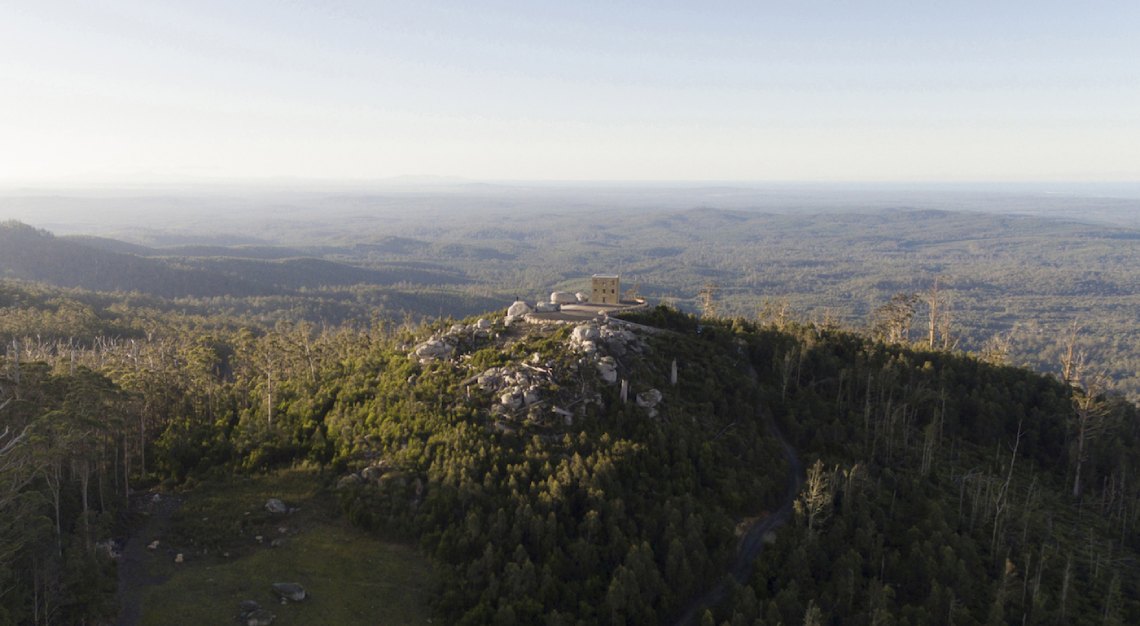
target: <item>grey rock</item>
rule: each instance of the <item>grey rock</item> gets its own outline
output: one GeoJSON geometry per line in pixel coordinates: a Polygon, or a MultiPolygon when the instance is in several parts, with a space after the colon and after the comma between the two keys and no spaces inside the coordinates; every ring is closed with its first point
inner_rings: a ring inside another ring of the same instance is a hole
{"type": "Polygon", "coordinates": [[[422,361],[427,361],[449,357],[454,352],[454,346],[447,342],[439,339],[431,339],[415,347],[414,354],[422,361]]]}
{"type": "Polygon", "coordinates": [[[275,615],[267,610],[259,608],[242,617],[242,622],[247,626],[269,626],[275,619],[275,615]]]}
{"type": "Polygon", "coordinates": [[[512,319],[522,317],[532,312],[531,307],[526,303],[522,301],[516,301],[510,305],[507,311],[507,315],[508,321],[512,319]]]}
{"type": "Polygon", "coordinates": [[[337,481],[337,489],[345,489],[360,484],[362,481],[361,477],[357,474],[354,473],[343,476],[337,481]]]}
{"type": "Polygon", "coordinates": [[[530,406],[536,403],[540,400],[540,395],[536,389],[531,388],[526,390],[523,395],[523,401],[525,405],[530,406]]]}
{"type": "Polygon", "coordinates": [[[272,588],[275,593],[283,599],[299,602],[305,600],[306,596],[306,591],[303,586],[298,583],[273,583],[272,588]]]}
{"type": "Polygon", "coordinates": [[[600,332],[598,326],[591,324],[583,324],[574,328],[571,335],[571,344],[575,346],[580,346],[586,342],[593,342],[600,338],[600,332]]]}
{"type": "Polygon", "coordinates": [[[364,481],[372,481],[377,479],[384,474],[383,468],[376,466],[371,466],[364,468],[361,472],[361,476],[364,481]]]}
{"type": "Polygon", "coordinates": [[[616,366],[616,361],[611,357],[606,356],[601,358],[596,365],[599,375],[606,383],[611,384],[616,383],[618,378],[616,366]]]}
{"type": "Polygon", "coordinates": [[[523,400],[521,394],[520,394],[513,390],[508,390],[500,396],[500,403],[505,407],[512,410],[517,409],[522,406],[523,400]]]}
{"type": "Polygon", "coordinates": [[[651,389],[636,395],[636,403],[639,407],[647,409],[653,409],[662,399],[662,393],[656,389],[651,389]]]}
{"type": "Polygon", "coordinates": [[[271,498],[266,501],[264,508],[267,511],[274,514],[284,514],[288,512],[288,507],[279,499],[275,498],[271,498]]]}

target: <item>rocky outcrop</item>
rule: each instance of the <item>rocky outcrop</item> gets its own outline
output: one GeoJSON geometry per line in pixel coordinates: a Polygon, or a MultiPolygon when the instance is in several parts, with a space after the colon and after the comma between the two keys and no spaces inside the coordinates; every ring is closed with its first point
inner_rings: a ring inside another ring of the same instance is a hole
{"type": "MultiPolygon", "coordinates": [[[[415,346],[412,350],[411,356],[426,364],[432,361],[450,359],[468,352],[482,345],[493,335],[494,325],[490,320],[480,319],[470,325],[454,324],[445,332],[437,335],[415,346]]],[[[529,308],[524,303],[516,302],[511,309],[516,309],[515,305],[522,305],[529,313],[529,308]]]]}
{"type": "Polygon", "coordinates": [[[570,336],[570,343],[571,347],[582,352],[589,354],[596,352],[597,348],[597,342],[601,337],[601,333],[599,327],[595,324],[583,324],[574,328],[570,336]]]}
{"type": "Polygon", "coordinates": [[[471,379],[479,388],[495,395],[497,404],[493,411],[498,412],[511,412],[542,403],[544,387],[549,387],[553,382],[553,374],[549,368],[522,362],[516,367],[502,367],[490,368],[471,379]]]}
{"type": "Polygon", "coordinates": [[[416,346],[413,352],[416,357],[422,362],[446,358],[450,357],[455,350],[455,346],[449,342],[443,339],[431,339],[416,346]]]}
{"type": "Polygon", "coordinates": [[[623,355],[629,352],[642,352],[644,347],[639,337],[631,331],[612,321],[604,321],[599,323],[595,322],[586,323],[575,327],[570,336],[570,345],[572,349],[588,354],[594,354],[604,347],[604,351],[619,356],[623,355]]]}

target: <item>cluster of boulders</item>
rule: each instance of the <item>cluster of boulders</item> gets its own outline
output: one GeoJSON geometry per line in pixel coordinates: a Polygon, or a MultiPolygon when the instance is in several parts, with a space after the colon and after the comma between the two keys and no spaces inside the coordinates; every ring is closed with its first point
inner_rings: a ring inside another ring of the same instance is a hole
{"type": "Polygon", "coordinates": [[[337,489],[345,489],[360,485],[370,484],[379,487],[383,490],[392,490],[403,491],[410,488],[411,499],[410,504],[413,508],[418,506],[424,497],[425,483],[421,477],[412,475],[405,471],[397,468],[386,460],[382,459],[377,462],[358,471],[350,473],[340,477],[337,483],[337,489]]]}
{"type": "Polygon", "coordinates": [[[620,357],[630,352],[643,352],[644,346],[636,334],[610,321],[600,322],[591,322],[577,326],[571,332],[569,342],[572,349],[594,358],[594,364],[601,379],[608,384],[615,384],[618,380],[618,365],[615,356],[620,357]]]}
{"type": "Polygon", "coordinates": [[[374,463],[356,472],[343,476],[340,480],[341,483],[348,484],[380,483],[383,478],[391,473],[393,477],[398,474],[402,476],[403,472],[393,472],[397,469],[386,459],[380,459],[374,463]]]}
{"type": "MultiPolygon", "coordinates": [[[[548,426],[557,421],[571,427],[576,416],[588,412],[589,405],[603,402],[601,393],[589,393],[584,397],[568,392],[570,388],[558,391],[567,382],[559,379],[565,376],[589,378],[591,371],[607,385],[622,384],[621,401],[627,403],[628,381],[622,379],[618,360],[628,355],[646,353],[649,349],[643,339],[620,321],[603,317],[576,325],[571,331],[568,340],[570,352],[579,355],[571,362],[545,362],[537,352],[525,361],[489,368],[475,374],[462,383],[469,396],[476,391],[490,398],[491,427],[503,433],[514,433],[520,421],[548,426]]],[[[472,339],[491,338],[493,324],[484,318],[470,325],[458,324],[418,345],[411,352],[421,363],[444,359],[462,362],[478,343],[472,339]]],[[[657,416],[662,393],[651,388],[630,398],[651,417],[657,416]]],[[[517,300],[507,309],[506,324],[522,319],[537,309],[525,302],[517,300]]],[[[344,485],[376,481],[374,474],[382,474],[386,468],[376,467],[342,477],[344,485]]],[[[551,305],[581,301],[580,295],[557,292],[551,295],[551,305]]]]}
{"type": "Polygon", "coordinates": [[[553,370],[548,366],[542,366],[540,357],[535,353],[529,363],[523,363],[514,367],[491,367],[475,377],[473,382],[479,389],[491,394],[497,400],[492,412],[501,413],[512,413],[521,409],[538,405],[542,400],[542,389],[551,385],[554,381],[553,370]]]}
{"type": "Polygon", "coordinates": [[[456,324],[451,326],[447,332],[419,344],[412,350],[413,356],[423,363],[441,359],[451,358],[462,346],[464,342],[490,338],[493,328],[493,323],[486,319],[480,319],[470,325],[456,324]]]}
{"type": "MultiPolygon", "coordinates": [[[[570,344],[572,348],[594,358],[594,365],[601,380],[607,384],[615,384],[619,381],[618,362],[614,355],[620,357],[630,352],[643,352],[645,347],[638,336],[631,331],[611,321],[585,323],[574,328],[570,336],[570,344]]],[[[658,416],[657,407],[664,397],[658,389],[650,389],[636,395],[635,400],[637,406],[645,410],[650,417],[658,416]]],[[[625,397],[625,381],[623,381],[623,402],[625,397]]]]}
{"type": "Polygon", "coordinates": [[[606,352],[618,356],[622,356],[629,352],[641,352],[644,347],[641,341],[636,334],[612,321],[608,320],[599,322],[590,322],[574,327],[570,337],[570,344],[573,349],[588,354],[598,353],[600,347],[604,346],[606,352]]]}

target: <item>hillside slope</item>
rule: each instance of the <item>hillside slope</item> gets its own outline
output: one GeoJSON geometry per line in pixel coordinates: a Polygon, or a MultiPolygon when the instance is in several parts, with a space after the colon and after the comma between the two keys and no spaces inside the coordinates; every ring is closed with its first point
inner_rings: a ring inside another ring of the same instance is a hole
{"type": "MultiPolygon", "coordinates": [[[[1068,382],[949,351],[919,349],[817,324],[694,318],[660,306],[633,318],[544,327],[495,315],[458,322],[340,327],[207,325],[175,315],[157,315],[132,339],[82,336],[54,346],[11,342],[0,365],[0,411],[16,433],[30,433],[29,444],[5,447],[0,538],[17,567],[0,571],[8,614],[21,621],[47,596],[72,623],[113,613],[113,566],[95,547],[113,537],[110,521],[128,486],[214,483],[222,493],[234,473],[260,474],[296,464],[319,470],[350,521],[383,537],[413,539],[435,566],[434,612],[446,623],[480,624],[837,623],[1076,624],[1139,623],[1140,413],[1135,405],[1103,392],[1092,372],[1077,369],[1068,382]],[[33,579],[19,572],[49,564],[33,579]],[[42,594],[45,579],[59,593],[42,594]]],[[[232,541],[244,515],[231,511],[186,518],[220,541],[232,541]]]]}
{"type": "Polygon", "coordinates": [[[4,277],[43,282],[62,287],[77,287],[100,291],[136,291],[164,297],[195,296],[218,296],[228,294],[264,295],[270,293],[269,289],[237,278],[193,268],[180,267],[125,252],[116,252],[89,246],[81,242],[55,237],[47,232],[14,222],[0,223],[0,272],[4,277]]]}
{"type": "Polygon", "coordinates": [[[890,615],[906,621],[970,623],[1131,623],[1140,617],[1140,592],[1135,577],[1140,491],[1122,484],[1140,459],[1136,406],[1097,395],[1104,427],[1076,451],[1075,405],[1086,392],[1024,370],[995,366],[947,352],[921,352],[815,327],[764,328],[741,323],[704,323],[660,309],[638,319],[660,329],[627,342],[624,331],[603,326],[593,349],[581,347],[591,328],[513,331],[481,341],[471,326],[442,330],[415,352],[428,358],[388,361],[373,384],[359,378],[350,404],[336,403],[325,421],[345,463],[359,470],[345,478],[350,515],[373,528],[399,528],[419,536],[445,572],[444,614],[460,623],[531,622],[545,616],[557,623],[660,623],[703,599],[723,600],[707,608],[713,617],[736,623],[799,623],[808,617],[871,625],[890,615]],[[755,564],[721,594],[706,595],[709,584],[733,573],[731,527],[741,534],[775,514],[789,471],[776,436],[763,424],[766,414],[780,424],[808,467],[793,513],[755,564]],[[662,393],[652,411],[634,400],[649,387],[662,393]],[[621,402],[621,379],[630,381],[629,403],[621,402]],[[670,384],[672,360],[678,361],[679,382],[670,384]],[[609,383],[607,359],[615,361],[617,373],[609,383]]]}

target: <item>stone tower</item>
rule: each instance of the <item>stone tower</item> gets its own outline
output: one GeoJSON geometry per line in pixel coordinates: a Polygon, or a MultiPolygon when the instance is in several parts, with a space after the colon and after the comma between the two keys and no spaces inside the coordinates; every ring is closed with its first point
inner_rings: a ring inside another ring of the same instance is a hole
{"type": "Polygon", "coordinates": [[[620,303],[620,278],[616,275],[603,275],[595,274],[592,278],[592,292],[589,301],[592,304],[599,304],[616,305],[620,303]]]}

